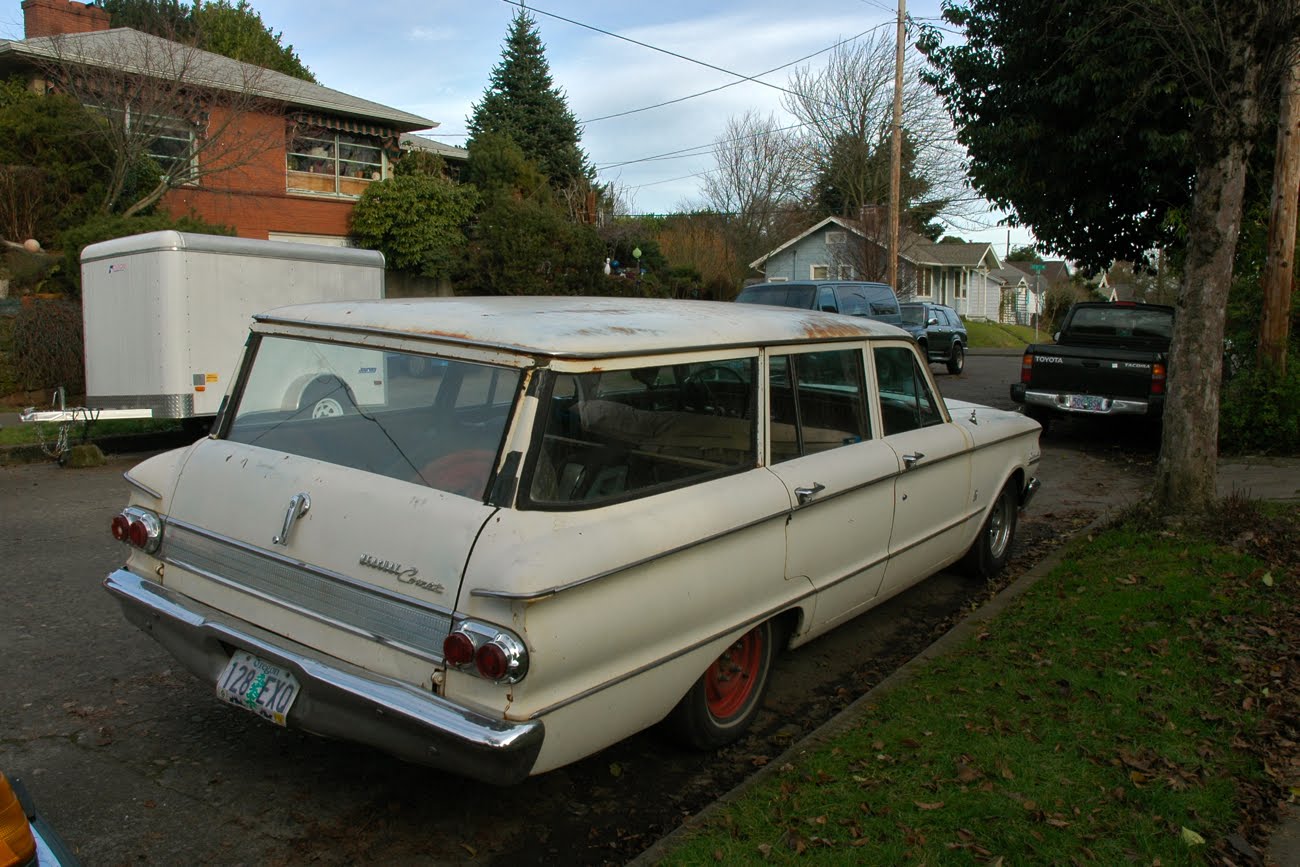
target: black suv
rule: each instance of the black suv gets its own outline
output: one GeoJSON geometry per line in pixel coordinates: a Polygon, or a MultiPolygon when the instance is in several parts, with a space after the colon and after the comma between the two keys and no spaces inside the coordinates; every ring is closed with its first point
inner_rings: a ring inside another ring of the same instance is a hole
{"type": "Polygon", "coordinates": [[[951,308],[943,305],[925,302],[901,304],[902,327],[911,333],[930,362],[944,362],[950,374],[959,374],[964,367],[965,350],[968,343],[968,334],[957,313],[951,308]]]}
{"type": "Polygon", "coordinates": [[[898,299],[891,287],[882,283],[856,281],[814,280],[755,284],[744,288],[734,301],[742,303],[789,307],[860,316],[898,326],[901,322],[898,299]]]}

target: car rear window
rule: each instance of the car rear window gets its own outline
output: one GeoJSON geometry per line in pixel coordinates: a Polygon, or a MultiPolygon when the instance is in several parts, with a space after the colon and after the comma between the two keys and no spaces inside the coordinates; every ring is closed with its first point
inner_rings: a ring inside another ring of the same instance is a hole
{"type": "Polygon", "coordinates": [[[745,288],[735,300],[740,303],[744,303],[812,309],[816,296],[816,287],[805,285],[787,285],[776,284],[752,286],[745,288]]]}
{"type": "Polygon", "coordinates": [[[254,344],[244,381],[228,414],[231,419],[222,437],[234,441],[399,479],[474,498],[483,497],[519,387],[520,373],[515,369],[414,354],[317,341],[268,336],[254,344]]]}
{"type": "Polygon", "coordinates": [[[1126,307],[1081,307],[1076,309],[1069,325],[1069,333],[1073,336],[1087,336],[1103,338],[1172,339],[1173,313],[1167,310],[1126,307]]]}

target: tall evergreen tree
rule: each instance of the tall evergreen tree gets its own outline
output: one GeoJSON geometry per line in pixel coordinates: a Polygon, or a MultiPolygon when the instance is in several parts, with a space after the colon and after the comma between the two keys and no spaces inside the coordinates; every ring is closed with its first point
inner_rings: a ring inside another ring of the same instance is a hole
{"type": "Polygon", "coordinates": [[[520,11],[513,19],[500,62],[494,67],[482,100],[474,106],[468,125],[470,136],[468,146],[472,149],[476,139],[487,133],[501,134],[514,141],[521,149],[525,157],[537,164],[557,188],[578,180],[590,180],[595,174],[579,145],[580,135],[576,118],[568,108],[564,94],[553,82],[536,22],[526,11],[520,11]]]}

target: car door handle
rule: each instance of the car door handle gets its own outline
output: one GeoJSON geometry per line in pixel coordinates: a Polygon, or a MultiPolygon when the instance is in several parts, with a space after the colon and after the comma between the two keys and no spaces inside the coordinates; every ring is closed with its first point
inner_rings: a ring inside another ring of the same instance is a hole
{"type": "Polygon", "coordinates": [[[825,489],[824,485],[819,483],[815,483],[810,487],[807,486],[795,488],[795,493],[799,504],[803,505],[809,502],[819,493],[825,489]]]}
{"type": "Polygon", "coordinates": [[[288,544],[288,537],[298,518],[306,515],[310,508],[310,498],[306,492],[300,492],[290,498],[285,514],[281,531],[278,535],[273,536],[272,544],[284,546],[288,544]]]}
{"type": "Polygon", "coordinates": [[[918,451],[913,453],[903,455],[902,458],[906,469],[909,470],[913,468],[919,461],[925,457],[924,453],[918,451]]]}

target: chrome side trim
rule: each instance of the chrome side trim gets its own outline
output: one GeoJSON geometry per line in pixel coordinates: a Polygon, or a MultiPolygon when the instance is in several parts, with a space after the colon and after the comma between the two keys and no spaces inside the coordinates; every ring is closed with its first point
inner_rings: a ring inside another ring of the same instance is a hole
{"type": "Polygon", "coordinates": [[[131,471],[127,471],[122,474],[124,479],[128,484],[157,500],[163,500],[163,494],[150,487],[132,476],[131,471]]]}
{"type": "Polygon", "coordinates": [[[623,674],[591,687],[536,711],[529,716],[529,720],[537,720],[541,717],[598,693],[674,660],[728,635],[738,632],[743,632],[787,610],[817,592],[815,588],[809,589],[765,611],[742,622],[718,631],[689,645],[623,674]]]}
{"type": "Polygon", "coordinates": [[[470,596],[516,601],[537,601],[600,579],[636,568],[733,534],[747,530],[773,520],[784,519],[791,514],[791,509],[785,509],[779,512],[692,541],[627,564],[622,564],[617,567],[560,585],[554,586],[540,590],[520,593],[486,588],[471,589],[470,596]]]}
{"type": "Polygon", "coordinates": [[[181,522],[167,522],[160,560],[308,617],[435,662],[442,662],[442,642],[451,629],[451,613],[368,585],[249,546],[207,534],[181,522]]]}
{"type": "Polygon", "coordinates": [[[479,713],[412,685],[359,668],[222,613],[122,568],[107,576],[103,585],[120,603],[127,620],[151,636],[203,681],[214,685],[235,647],[293,671],[302,689],[288,715],[288,725],[320,735],[365,744],[405,760],[495,784],[514,784],[528,777],[541,748],[545,732],[541,721],[511,721],[479,713]]]}

